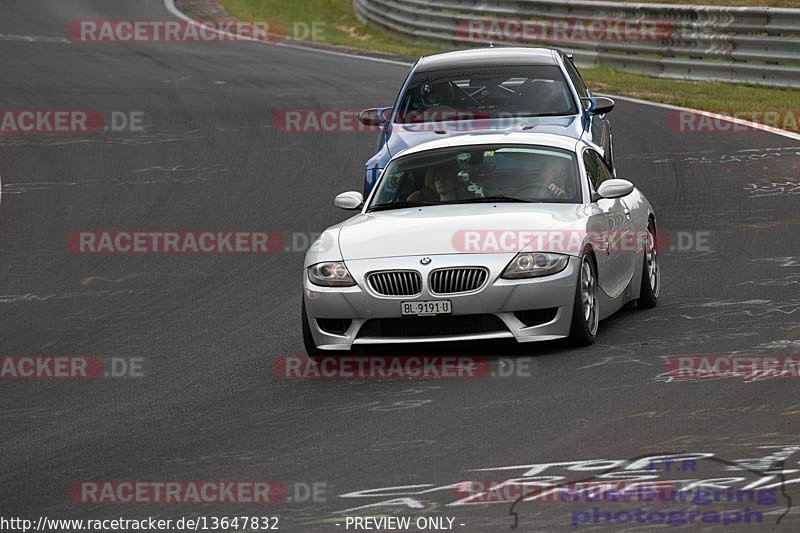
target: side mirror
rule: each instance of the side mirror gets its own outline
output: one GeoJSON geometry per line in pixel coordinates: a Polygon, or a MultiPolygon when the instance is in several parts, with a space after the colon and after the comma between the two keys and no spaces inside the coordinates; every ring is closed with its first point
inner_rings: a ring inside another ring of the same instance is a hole
{"type": "Polygon", "coordinates": [[[335,198],[334,205],[339,208],[347,210],[355,210],[363,206],[364,201],[362,193],[355,191],[350,191],[339,194],[335,198]]]}
{"type": "Polygon", "coordinates": [[[360,112],[358,117],[360,122],[364,125],[369,126],[380,126],[389,121],[391,112],[391,108],[371,108],[360,112]]]}
{"type": "Polygon", "coordinates": [[[611,112],[615,105],[614,100],[606,97],[590,97],[586,98],[580,98],[585,111],[588,116],[601,115],[611,112]]]}
{"type": "Polygon", "coordinates": [[[629,181],[622,179],[611,179],[602,183],[599,187],[597,193],[603,198],[608,199],[612,199],[624,197],[630,194],[634,190],[634,185],[629,181]]]}

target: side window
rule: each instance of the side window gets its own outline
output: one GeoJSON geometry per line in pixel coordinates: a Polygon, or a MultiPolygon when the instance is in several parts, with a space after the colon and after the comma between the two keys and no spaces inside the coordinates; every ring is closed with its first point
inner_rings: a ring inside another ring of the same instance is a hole
{"type": "Polygon", "coordinates": [[[589,181],[593,190],[596,191],[603,182],[610,179],[613,179],[613,174],[601,156],[596,151],[588,149],[584,152],[583,159],[589,181]]]}
{"type": "Polygon", "coordinates": [[[589,96],[587,88],[576,68],[570,59],[562,54],[562,59],[568,74],[578,93],[581,98],[589,96]]]}

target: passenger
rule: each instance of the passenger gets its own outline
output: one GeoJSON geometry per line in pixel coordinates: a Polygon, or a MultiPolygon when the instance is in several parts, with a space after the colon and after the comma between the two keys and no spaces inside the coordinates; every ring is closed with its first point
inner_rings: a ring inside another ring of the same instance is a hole
{"type": "Polygon", "coordinates": [[[541,179],[547,184],[546,189],[552,198],[563,200],[570,199],[575,199],[576,195],[575,184],[567,167],[570,164],[568,160],[553,156],[548,156],[544,160],[540,173],[541,179]]]}

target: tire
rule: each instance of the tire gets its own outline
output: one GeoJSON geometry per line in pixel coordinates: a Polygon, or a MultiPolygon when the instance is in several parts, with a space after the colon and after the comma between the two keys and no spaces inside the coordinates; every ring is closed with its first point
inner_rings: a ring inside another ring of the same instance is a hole
{"type": "Polygon", "coordinates": [[[592,344],[596,337],[599,324],[599,305],[597,295],[597,270],[593,256],[588,251],[584,251],[579,269],[578,280],[575,293],[569,341],[576,346],[584,346],[592,344]]]}
{"type": "Polygon", "coordinates": [[[643,255],[643,262],[640,291],[638,302],[638,308],[643,309],[650,309],[656,306],[659,298],[661,279],[657,252],[658,248],[657,243],[657,236],[654,222],[651,220],[648,225],[648,237],[645,243],[645,247],[643,255]]]}

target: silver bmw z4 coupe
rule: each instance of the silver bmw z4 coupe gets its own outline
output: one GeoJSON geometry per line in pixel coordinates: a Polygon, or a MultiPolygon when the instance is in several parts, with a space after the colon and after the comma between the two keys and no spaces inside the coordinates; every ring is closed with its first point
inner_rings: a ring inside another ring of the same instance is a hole
{"type": "Polygon", "coordinates": [[[355,216],[325,230],[305,256],[303,278],[302,328],[308,355],[321,356],[363,345],[512,338],[521,343],[567,338],[579,346],[594,342],[600,321],[632,301],[641,309],[656,306],[661,283],[655,213],[649,201],[631,182],[616,178],[595,144],[556,134],[494,132],[466,135],[427,142],[396,155],[388,163],[366,201],[360,192],[344,192],[335,198],[336,207],[360,211],[355,216]]]}

